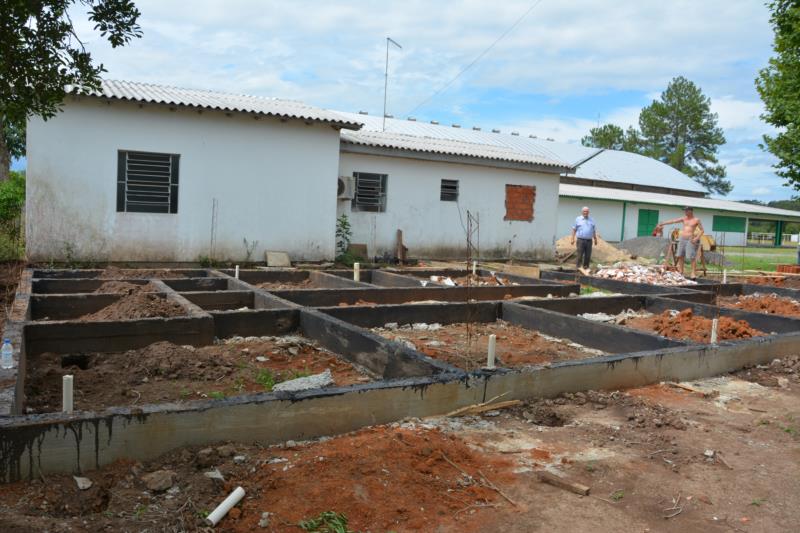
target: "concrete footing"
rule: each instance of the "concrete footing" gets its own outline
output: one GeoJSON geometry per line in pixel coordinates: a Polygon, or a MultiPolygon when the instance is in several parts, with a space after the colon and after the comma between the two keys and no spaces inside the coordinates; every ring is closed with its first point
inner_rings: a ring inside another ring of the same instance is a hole
{"type": "MultiPolygon", "coordinates": [[[[795,319],[713,307],[715,295],[757,292],[748,285],[702,287],[690,289],[643,286],[619,282],[599,285],[627,295],[602,298],[578,298],[579,285],[550,273],[551,280],[512,279],[521,284],[495,287],[443,287],[418,285],[420,274],[364,270],[359,283],[347,278],[348,272],[242,270],[236,280],[231,270],[175,270],[181,277],[154,282],[161,297],[172,299],[186,311],[186,316],[86,323],[75,319],[115,301],[122,296],[92,293],[102,282],[103,271],[25,270],[4,333],[19,350],[19,366],[13,371],[0,371],[0,480],[8,481],[59,472],[83,473],[120,459],[149,460],[179,446],[207,444],[224,440],[256,441],[266,444],[337,434],[406,417],[437,415],[503,394],[505,399],[555,396],[564,392],[632,387],[665,380],[689,380],[727,372],[800,351],[800,323],[795,319]],[[108,408],[94,412],[25,414],[24,382],[29,358],[45,352],[65,353],[127,350],[162,341],[203,346],[223,337],[301,334],[367,371],[377,380],[364,384],[292,393],[285,392],[235,396],[227,399],[108,408]],[[560,337],[612,355],[519,368],[466,372],[428,357],[407,346],[376,335],[366,329],[391,323],[493,322],[497,320],[560,337]],[[617,313],[630,308],[656,312],[686,307],[703,316],[729,315],[775,335],[709,346],[674,340],[618,326],[588,321],[576,315],[587,312],[617,313]],[[270,291],[257,284],[301,282],[316,288],[270,291]],[[537,296],[543,299],[515,302],[508,299],[520,296],[537,296]]],[[[468,271],[432,271],[455,277],[468,271]]]]}

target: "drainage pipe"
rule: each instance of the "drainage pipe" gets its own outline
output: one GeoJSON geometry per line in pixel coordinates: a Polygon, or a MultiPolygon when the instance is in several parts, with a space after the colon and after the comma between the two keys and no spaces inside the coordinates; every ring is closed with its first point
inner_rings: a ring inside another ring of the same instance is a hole
{"type": "Polygon", "coordinates": [[[240,486],[237,486],[235,490],[216,508],[210,513],[206,519],[211,526],[215,526],[230,510],[232,508],[244,497],[245,493],[244,489],[240,486]]]}

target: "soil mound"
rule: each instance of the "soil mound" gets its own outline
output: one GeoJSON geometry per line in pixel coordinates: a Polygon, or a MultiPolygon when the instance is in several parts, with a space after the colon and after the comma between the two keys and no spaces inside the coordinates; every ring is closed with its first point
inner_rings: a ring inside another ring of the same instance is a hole
{"type": "Polygon", "coordinates": [[[800,277],[767,276],[756,276],[752,277],[746,278],[745,283],[751,284],[772,286],[796,289],[800,289],[800,277]]]}
{"type": "Polygon", "coordinates": [[[84,321],[108,321],[159,317],[163,318],[187,315],[186,311],[178,303],[156,294],[139,291],[134,291],[127,294],[112,304],[96,312],[82,316],[79,320],[84,321]]]}
{"type": "MultiPolygon", "coordinates": [[[[629,321],[626,325],[648,331],[653,331],[660,335],[678,340],[687,340],[698,343],[710,343],[712,320],[704,317],[694,315],[691,309],[685,309],[677,313],[668,310],[658,315],[645,318],[636,318],[629,321]]],[[[762,336],[766,334],[752,327],[744,320],[738,321],[726,316],[719,317],[717,340],[737,340],[746,339],[756,336],[762,336]]]]}
{"type": "Polygon", "coordinates": [[[800,316],[800,303],[793,299],[779,296],[775,294],[755,294],[738,297],[731,302],[722,302],[727,307],[731,307],[748,311],[786,316],[800,316]]]}

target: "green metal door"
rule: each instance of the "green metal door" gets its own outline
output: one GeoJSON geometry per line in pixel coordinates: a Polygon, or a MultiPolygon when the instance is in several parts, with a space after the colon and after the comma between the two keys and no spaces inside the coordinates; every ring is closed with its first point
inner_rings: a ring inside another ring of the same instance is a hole
{"type": "Polygon", "coordinates": [[[637,237],[646,236],[650,236],[658,223],[659,214],[659,210],[643,209],[639,209],[638,213],[637,232],[637,237]]]}

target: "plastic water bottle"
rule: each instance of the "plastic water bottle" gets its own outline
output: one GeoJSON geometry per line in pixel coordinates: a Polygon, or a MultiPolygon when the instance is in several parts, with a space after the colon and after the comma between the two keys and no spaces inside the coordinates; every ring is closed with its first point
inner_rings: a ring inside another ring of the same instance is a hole
{"type": "Polygon", "coordinates": [[[9,339],[5,338],[3,341],[2,347],[0,350],[0,366],[4,369],[10,369],[14,367],[13,351],[13,347],[9,339]]]}

